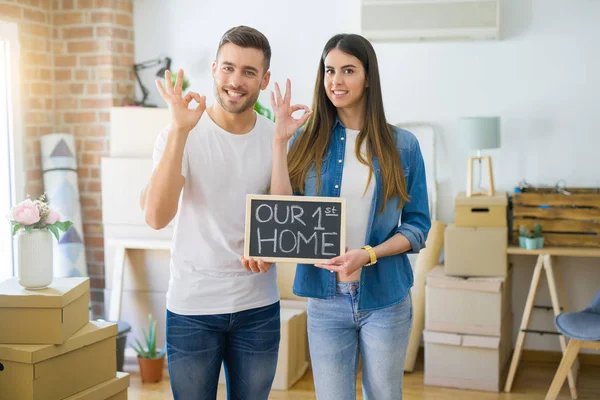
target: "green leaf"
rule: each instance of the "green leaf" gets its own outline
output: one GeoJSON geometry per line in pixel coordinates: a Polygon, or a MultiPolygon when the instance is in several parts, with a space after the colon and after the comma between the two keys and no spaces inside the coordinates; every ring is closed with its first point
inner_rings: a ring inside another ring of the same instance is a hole
{"type": "Polygon", "coordinates": [[[256,101],[254,105],[254,109],[258,114],[262,115],[268,119],[273,120],[271,121],[275,122],[275,117],[272,111],[269,109],[265,107],[258,101],[256,101]]]}
{"type": "Polygon", "coordinates": [[[144,339],[148,349],[148,353],[151,354],[152,351],[150,345],[149,336],[146,330],[147,329],[142,328],[143,336],[144,334],[144,339]]]}
{"type": "Polygon", "coordinates": [[[23,225],[19,223],[14,223],[12,232],[13,236],[22,228],[23,228],[23,225]]]}
{"type": "Polygon", "coordinates": [[[157,351],[156,345],[157,333],[157,328],[158,324],[157,320],[153,318],[152,314],[148,314],[148,327],[142,329],[146,350],[142,345],[138,339],[135,339],[137,346],[133,344],[131,345],[133,349],[137,352],[140,357],[145,358],[159,358],[163,356],[166,351],[166,342],[161,350],[157,351]]]}
{"type": "Polygon", "coordinates": [[[53,226],[55,226],[60,230],[64,232],[65,232],[74,224],[70,221],[59,221],[53,224],[53,226]]]}
{"type": "MultiPolygon", "coordinates": [[[[188,79],[187,76],[185,76],[183,77],[182,86],[182,92],[185,92],[188,87],[189,89],[190,83],[188,79]]],[[[172,86],[174,87],[176,82],[177,74],[178,73],[173,73],[171,74],[172,86]]],[[[165,86],[164,83],[164,77],[163,80],[163,86],[165,86]]]]}
{"type": "Polygon", "coordinates": [[[139,355],[141,355],[142,352],[143,354],[143,351],[134,343],[132,343],[131,346],[135,352],[139,355]]]}
{"type": "Polygon", "coordinates": [[[152,323],[151,329],[149,334],[150,338],[149,347],[150,352],[155,358],[156,354],[156,330],[157,322],[153,320],[152,323]]]}
{"type": "Polygon", "coordinates": [[[32,233],[33,229],[33,227],[31,226],[24,226],[24,228],[28,233],[32,233]]]}
{"type": "Polygon", "coordinates": [[[166,352],[166,341],[165,343],[160,351],[157,355],[157,358],[160,358],[164,356],[166,352]]]}
{"type": "Polygon", "coordinates": [[[138,355],[143,358],[150,358],[150,357],[149,353],[145,350],[144,349],[140,342],[137,339],[135,340],[139,348],[138,355]]]}
{"type": "Polygon", "coordinates": [[[56,238],[57,242],[59,239],[59,233],[57,227],[53,225],[47,225],[48,228],[56,238]]]}

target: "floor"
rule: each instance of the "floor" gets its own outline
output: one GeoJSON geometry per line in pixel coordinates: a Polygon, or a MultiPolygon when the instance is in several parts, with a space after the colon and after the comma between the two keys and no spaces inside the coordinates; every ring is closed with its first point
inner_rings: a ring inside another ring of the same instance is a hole
{"type": "MultiPolygon", "coordinates": [[[[449,399],[472,400],[533,400],[544,399],[558,365],[545,363],[522,362],[513,386],[513,393],[494,393],[460,390],[427,386],[423,386],[423,362],[421,358],[418,362],[414,373],[405,373],[403,398],[407,400],[445,400],[449,399]]],[[[128,394],[130,400],[145,400],[172,399],[168,377],[166,373],[161,382],[153,384],[142,384],[135,364],[127,364],[124,369],[131,374],[131,382],[128,394]]],[[[600,366],[590,366],[586,365],[581,368],[578,380],[578,392],[580,400],[600,400],[600,366]]],[[[316,399],[310,369],[304,377],[288,391],[273,391],[268,399],[277,400],[303,400],[316,399]]],[[[565,383],[559,399],[571,399],[565,383]]],[[[220,385],[218,399],[226,399],[225,387],[220,385]]],[[[357,382],[358,394],[357,399],[364,399],[360,393],[360,382],[357,382]]]]}

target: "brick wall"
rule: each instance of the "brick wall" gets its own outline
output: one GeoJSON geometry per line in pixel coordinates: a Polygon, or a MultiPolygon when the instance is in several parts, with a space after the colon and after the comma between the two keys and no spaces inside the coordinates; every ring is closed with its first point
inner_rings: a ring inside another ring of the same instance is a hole
{"type": "Polygon", "coordinates": [[[100,159],[108,154],[108,140],[111,106],[125,105],[134,95],[133,56],[133,0],[0,0],[0,19],[19,22],[22,59],[23,114],[24,118],[27,179],[27,193],[36,196],[42,192],[39,139],[41,135],[53,132],[74,134],[76,141],[78,160],[78,173],[88,268],[91,280],[94,315],[100,316],[103,312],[104,264],[101,200],[100,159]]]}
{"type": "Polygon", "coordinates": [[[102,311],[104,280],[104,259],[101,202],[100,158],[108,155],[109,107],[123,105],[126,99],[133,96],[134,86],[132,68],[133,62],[133,50],[132,1],[106,0],[54,0],[53,30],[55,57],[55,130],[75,135],[78,154],[78,172],[87,260],[92,289],[92,300],[95,314],[100,315],[102,311]]]}

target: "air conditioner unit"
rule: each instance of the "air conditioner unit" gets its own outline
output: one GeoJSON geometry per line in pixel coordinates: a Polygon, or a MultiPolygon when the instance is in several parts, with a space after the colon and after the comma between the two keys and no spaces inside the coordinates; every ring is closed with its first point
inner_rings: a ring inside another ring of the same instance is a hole
{"type": "Polygon", "coordinates": [[[500,39],[501,29],[501,6],[502,0],[362,0],[361,9],[361,27],[362,35],[372,41],[446,41],[469,40],[495,40],[500,39]]]}

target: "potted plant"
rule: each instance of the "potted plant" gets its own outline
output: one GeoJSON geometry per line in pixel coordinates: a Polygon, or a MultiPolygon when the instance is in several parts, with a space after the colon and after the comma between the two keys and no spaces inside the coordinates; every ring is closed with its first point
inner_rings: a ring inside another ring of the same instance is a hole
{"type": "Polygon", "coordinates": [[[542,228],[540,224],[536,223],[532,231],[529,231],[525,225],[521,225],[519,231],[519,246],[526,249],[531,250],[542,248],[544,243],[544,239],[542,233],[542,228]]]}
{"type": "Polygon", "coordinates": [[[274,122],[275,122],[275,117],[272,111],[269,109],[265,107],[258,101],[256,101],[254,105],[254,110],[259,114],[274,122]]]}
{"type": "Polygon", "coordinates": [[[536,248],[541,249],[539,248],[543,248],[544,244],[544,239],[542,231],[542,226],[538,223],[537,222],[534,226],[533,232],[533,236],[536,241],[536,248]]]}
{"type": "Polygon", "coordinates": [[[31,290],[42,289],[52,284],[53,274],[53,249],[52,234],[59,240],[59,231],[66,232],[72,225],[72,221],[61,221],[61,215],[56,209],[50,208],[48,200],[44,193],[36,200],[27,199],[13,207],[7,217],[12,227],[12,233],[17,243],[17,275],[21,286],[31,290]]]}
{"type": "Polygon", "coordinates": [[[132,346],[132,347],[136,352],[142,382],[158,382],[162,380],[166,347],[166,343],[161,350],[157,351],[156,346],[156,338],[157,322],[150,313],[148,319],[148,330],[142,328],[144,337],[145,347],[144,347],[137,338],[132,346]]]}
{"type": "MultiPolygon", "coordinates": [[[[183,77],[182,86],[182,93],[184,93],[190,85],[190,83],[186,75],[183,77]]],[[[176,87],[175,86],[177,75],[177,73],[172,73],[171,76],[171,81],[172,87],[176,87]]],[[[163,77],[163,86],[165,86],[164,83],[165,79],[163,77]]]]}

